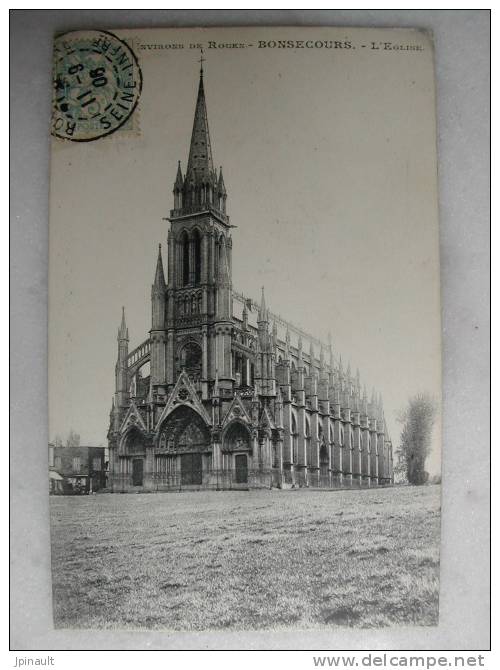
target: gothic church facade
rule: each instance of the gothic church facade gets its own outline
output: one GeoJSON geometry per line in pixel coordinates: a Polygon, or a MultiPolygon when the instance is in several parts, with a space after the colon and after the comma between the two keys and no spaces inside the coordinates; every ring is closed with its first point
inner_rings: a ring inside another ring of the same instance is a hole
{"type": "Polygon", "coordinates": [[[360,376],[334,357],[330,340],[326,345],[272,313],[266,306],[263,288],[259,305],[235,291],[232,284],[232,228],[226,210],[227,195],[222,172],[214,169],[208,124],[203,77],[201,70],[188,162],[184,175],[179,162],[174,188],[167,247],[167,277],[164,273],[161,244],[151,294],[152,320],[148,338],[130,352],[124,309],[119,330],[114,395],[109,425],[109,486],[113,492],[174,490],[203,488],[224,489],[270,487],[365,487],[393,484],[392,447],[384,418],[381,396],[361,389],[360,376]]]}

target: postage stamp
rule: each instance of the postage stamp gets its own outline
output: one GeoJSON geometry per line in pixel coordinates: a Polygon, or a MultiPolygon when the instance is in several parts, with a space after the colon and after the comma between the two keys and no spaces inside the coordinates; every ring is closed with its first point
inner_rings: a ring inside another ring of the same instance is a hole
{"type": "Polygon", "coordinates": [[[133,129],[130,123],[136,110],[142,88],[142,74],[136,55],[129,44],[108,31],[90,30],[66,33],[56,38],[54,45],[54,87],[52,125],[52,134],[58,138],[79,142],[92,141],[111,134],[120,129],[133,129]]]}

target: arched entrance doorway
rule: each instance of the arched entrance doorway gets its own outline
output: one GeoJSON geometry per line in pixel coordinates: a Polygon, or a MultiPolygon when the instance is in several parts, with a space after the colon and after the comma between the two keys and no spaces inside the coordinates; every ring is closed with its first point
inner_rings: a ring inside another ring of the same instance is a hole
{"type": "Polygon", "coordinates": [[[248,482],[248,458],[246,454],[236,454],[235,457],[235,479],[236,483],[240,484],[248,482]]]}
{"type": "Polygon", "coordinates": [[[164,474],[168,478],[174,477],[176,481],[182,485],[201,485],[203,481],[203,472],[209,468],[210,448],[210,437],[207,427],[201,417],[191,408],[183,405],[175,409],[167,418],[161,427],[156,458],[156,471],[160,477],[164,474]]]}
{"type": "Polygon", "coordinates": [[[127,433],[124,444],[124,449],[128,466],[127,470],[131,478],[132,486],[143,486],[144,478],[145,440],[139,429],[134,427],[127,433]]]}
{"type": "Polygon", "coordinates": [[[244,484],[248,483],[248,453],[250,450],[250,435],[248,429],[237,421],[229,426],[223,438],[222,450],[223,466],[223,470],[227,473],[234,473],[233,481],[237,484],[244,484]]]}

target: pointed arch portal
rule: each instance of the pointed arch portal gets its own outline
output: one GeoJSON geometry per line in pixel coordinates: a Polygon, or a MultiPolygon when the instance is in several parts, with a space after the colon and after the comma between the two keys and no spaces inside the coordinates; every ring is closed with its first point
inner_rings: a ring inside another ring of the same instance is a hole
{"type": "Polygon", "coordinates": [[[210,450],[210,437],[208,429],[201,417],[190,407],[184,405],[177,408],[170,414],[162,425],[159,440],[159,449],[169,454],[180,456],[180,464],[181,484],[186,485],[201,485],[203,476],[203,454],[210,450]]]}
{"type": "Polygon", "coordinates": [[[228,428],[224,435],[222,447],[223,451],[250,451],[250,435],[248,429],[239,421],[234,421],[228,428]]]}
{"type": "Polygon", "coordinates": [[[207,427],[200,415],[187,405],[183,405],[176,408],[166,419],[162,425],[159,440],[159,447],[169,452],[181,453],[182,452],[197,452],[202,453],[210,450],[210,435],[207,427]]]}

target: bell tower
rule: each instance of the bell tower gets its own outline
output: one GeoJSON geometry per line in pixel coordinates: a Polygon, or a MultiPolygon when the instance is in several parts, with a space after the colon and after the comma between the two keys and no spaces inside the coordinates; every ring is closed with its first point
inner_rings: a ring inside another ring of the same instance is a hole
{"type": "Polygon", "coordinates": [[[168,239],[168,278],[166,290],[166,386],[171,388],[184,368],[200,391],[204,399],[211,397],[216,377],[220,388],[233,389],[233,377],[231,347],[232,317],[231,226],[226,211],[227,194],[222,171],[214,168],[207,113],[204,85],[203,59],[201,59],[199,83],[187,165],[184,174],[179,160],[173,191],[174,208],[170,211],[168,239]]]}

